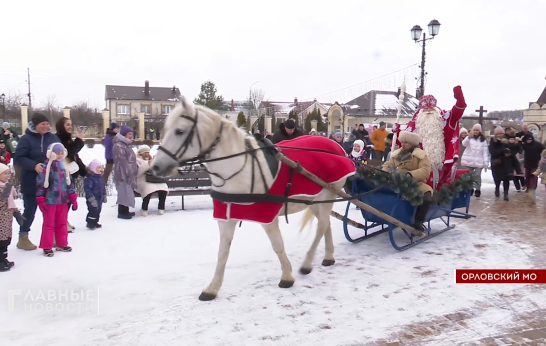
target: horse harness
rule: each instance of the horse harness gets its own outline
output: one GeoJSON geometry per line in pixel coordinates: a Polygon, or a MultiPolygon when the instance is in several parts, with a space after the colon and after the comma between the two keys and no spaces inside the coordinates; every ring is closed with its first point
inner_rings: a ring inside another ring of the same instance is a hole
{"type": "MultiPolygon", "coordinates": [[[[298,171],[299,165],[295,168],[290,168],[289,178],[285,191],[284,196],[268,194],[269,193],[257,194],[254,193],[255,177],[255,167],[258,167],[263,185],[267,192],[270,188],[267,183],[263,168],[257,157],[257,151],[262,150],[269,169],[273,177],[274,177],[281,163],[276,157],[276,153],[282,153],[281,149],[266,138],[258,141],[258,148],[253,148],[249,137],[245,138],[245,151],[238,153],[218,158],[210,159],[210,154],[217,146],[221,139],[223,128],[223,122],[220,120],[220,127],[217,136],[209,148],[203,152],[201,152],[202,145],[201,138],[197,129],[197,124],[199,113],[196,108],[194,118],[183,114],[179,116],[193,123],[191,128],[186,138],[177,151],[173,153],[161,146],[157,148],[182,166],[181,159],[192,144],[194,136],[197,136],[200,154],[193,159],[182,163],[190,162],[201,165],[207,173],[216,177],[224,182],[220,185],[215,185],[211,183],[214,187],[220,187],[224,186],[226,182],[242,172],[248,161],[249,155],[252,159],[251,182],[251,189],[250,194],[232,194],[224,193],[212,190],[210,194],[212,198],[225,203],[280,203],[284,204],[286,222],[288,223],[287,212],[287,203],[297,203],[309,205],[347,201],[358,199],[381,189],[386,185],[381,185],[370,191],[357,195],[349,197],[322,201],[311,201],[292,198],[288,197],[292,184],[292,179],[294,172],[298,171]],[[203,164],[230,159],[241,155],[245,155],[245,160],[241,168],[230,176],[226,178],[221,177],[218,173],[208,171],[203,164]]],[[[334,155],[341,155],[341,154],[324,150],[283,146],[284,148],[316,152],[322,152],[334,155]]],[[[176,129],[176,135],[183,135],[182,131],[176,129]]]]}

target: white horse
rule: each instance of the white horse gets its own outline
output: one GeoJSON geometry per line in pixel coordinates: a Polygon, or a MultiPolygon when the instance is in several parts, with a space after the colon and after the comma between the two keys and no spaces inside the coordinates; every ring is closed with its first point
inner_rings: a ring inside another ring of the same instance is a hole
{"type": "MultiPolygon", "coordinates": [[[[211,174],[212,189],[221,193],[240,194],[261,194],[266,193],[267,186],[271,186],[274,178],[269,170],[252,169],[256,161],[248,160],[249,145],[254,149],[259,148],[256,140],[237,127],[231,122],[208,108],[196,105],[182,97],[181,102],[166,118],[162,146],[153,160],[153,174],[160,176],[168,176],[179,165],[198,157],[216,161],[204,163],[211,174]]],[[[297,203],[287,203],[287,214],[297,213],[307,209],[302,221],[302,230],[315,216],[318,220],[316,235],[299,270],[304,275],[311,273],[315,254],[321,238],[325,236],[325,254],[321,265],[330,266],[335,263],[334,248],[330,223],[330,214],[334,203],[314,204],[310,206],[297,203]]],[[[219,221],[220,241],[217,265],[212,281],[202,292],[198,299],[205,301],[215,299],[222,285],[231,244],[238,221],[231,220],[227,221],[219,221]]],[[[278,287],[287,288],[293,286],[295,279],[292,273],[292,266],[286,254],[277,216],[271,224],[262,224],[280,261],[282,273],[278,287]]],[[[337,196],[324,188],[317,196],[299,199],[318,201],[333,200],[337,196]]],[[[255,150],[257,162],[262,167],[268,167],[262,150],[255,150]]],[[[343,188],[346,178],[333,185],[338,189],[343,188]]],[[[285,215],[284,206],[278,215],[285,215]]]]}

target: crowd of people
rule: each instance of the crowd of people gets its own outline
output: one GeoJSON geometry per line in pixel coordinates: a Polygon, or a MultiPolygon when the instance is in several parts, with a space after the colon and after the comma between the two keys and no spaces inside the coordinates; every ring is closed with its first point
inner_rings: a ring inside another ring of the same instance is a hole
{"type": "Polygon", "coordinates": [[[0,135],[0,272],[8,271],[14,266],[14,262],[8,260],[8,249],[13,237],[12,230],[14,218],[19,225],[19,234],[16,248],[31,251],[39,248],[28,238],[38,208],[43,216],[42,231],[39,246],[44,256],[51,257],[55,255],[54,249],[59,252],[72,252],[68,239],[68,233],[74,232],[75,227],[68,222],[69,210],[78,210],[78,196],[75,182],[79,179],[83,179],[83,193],[88,211],[86,218],[87,229],[94,230],[101,228],[100,217],[103,203],[107,202],[106,187],[110,173],[114,171],[114,184],[117,190],[118,219],[130,219],[136,214],[128,209],[134,208],[136,203],[135,197],[138,193],[142,198],[141,215],[147,217],[149,204],[153,193],[158,193],[159,199],[158,213],[163,216],[168,192],[167,184],[149,173],[152,158],[149,146],[143,145],[139,147],[137,153],[132,149],[133,129],[112,123],[104,138],[106,168],[98,157],[85,164],[78,154],[84,146],[83,133],[79,132],[74,137],[71,119],[63,117],[55,124],[55,135],[52,131],[48,117],[40,113],[34,113],[23,136],[18,136],[10,127],[9,123],[3,123],[3,131],[0,135]],[[20,172],[20,196],[18,196],[15,187],[9,182],[11,171],[8,165],[12,159],[14,164],[20,172]],[[15,203],[15,197],[22,197],[24,213],[20,213],[15,203]]]}
{"type": "Polygon", "coordinates": [[[468,169],[474,175],[476,182],[472,191],[475,197],[481,197],[481,178],[482,170],[491,169],[492,175],[495,185],[495,196],[500,197],[502,184],[502,193],[504,200],[509,201],[509,192],[510,184],[512,181],[517,192],[527,191],[534,198],[539,182],[546,186],[546,153],[545,146],[536,140],[533,134],[528,130],[527,126],[523,126],[522,131],[516,133],[515,129],[496,127],[491,138],[482,132],[481,124],[475,124],[470,132],[464,128],[460,128],[459,139],[459,167],[468,169]]]}
{"type": "MultiPolygon", "coordinates": [[[[475,124],[470,132],[464,128],[460,128],[459,139],[459,158],[456,167],[467,169],[474,175],[476,182],[471,194],[477,198],[481,197],[482,171],[490,169],[495,185],[495,197],[501,197],[501,186],[504,200],[509,200],[509,186],[512,181],[517,192],[525,191],[534,196],[539,183],[546,186],[546,156],[545,145],[537,141],[526,125],[523,126],[522,131],[518,132],[511,128],[504,129],[500,127],[495,128],[491,137],[483,132],[480,124],[475,124]]],[[[331,133],[330,138],[340,144],[345,150],[348,156],[358,164],[366,164],[371,159],[382,161],[389,161],[389,154],[392,148],[393,134],[386,130],[385,123],[381,122],[379,126],[374,126],[371,135],[362,124],[357,125],[347,138],[342,132],[331,133]]],[[[272,136],[268,134],[265,138],[270,138],[274,143],[295,138],[304,135],[303,131],[297,128],[294,119],[287,119],[272,136]]],[[[309,135],[317,135],[317,131],[312,129],[309,135]]],[[[258,140],[264,137],[254,134],[258,140]]]]}

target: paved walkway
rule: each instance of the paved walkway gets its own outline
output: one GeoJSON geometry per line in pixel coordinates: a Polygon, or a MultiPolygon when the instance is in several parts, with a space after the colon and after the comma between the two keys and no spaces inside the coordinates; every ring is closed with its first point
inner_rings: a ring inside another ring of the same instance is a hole
{"type": "MultiPolygon", "coordinates": [[[[539,293],[546,295],[546,285],[523,285],[516,293],[493,299],[486,303],[481,303],[467,311],[438,316],[427,323],[411,324],[402,327],[403,332],[389,338],[361,345],[378,346],[391,346],[420,345],[427,346],[436,345],[440,346],[447,345],[467,346],[480,345],[511,345],[546,346],[546,306],[537,306],[534,310],[523,313],[515,313],[511,316],[516,323],[511,327],[506,329],[504,333],[492,335],[478,335],[473,328],[479,317],[489,308],[494,307],[504,309],[510,309],[527,295],[539,293]]],[[[480,232],[480,229],[486,229],[506,238],[510,238],[509,242],[517,244],[529,256],[534,268],[546,269],[546,194],[543,186],[539,186],[535,201],[527,193],[518,193],[512,189],[509,202],[494,197],[493,189],[491,185],[484,188],[480,199],[473,198],[471,204],[471,211],[477,218],[466,221],[473,232],[480,232]],[[528,248],[541,250],[531,252],[528,248]]]]}

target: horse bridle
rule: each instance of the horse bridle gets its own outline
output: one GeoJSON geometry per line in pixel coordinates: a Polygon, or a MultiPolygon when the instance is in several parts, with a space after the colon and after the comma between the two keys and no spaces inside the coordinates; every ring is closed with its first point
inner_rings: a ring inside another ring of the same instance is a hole
{"type": "MultiPolygon", "coordinates": [[[[197,124],[199,113],[197,109],[195,109],[195,118],[182,114],[180,117],[191,121],[193,124],[185,140],[181,145],[177,151],[173,153],[166,149],[162,146],[159,146],[158,150],[162,151],[176,162],[180,164],[181,159],[187,151],[192,144],[194,136],[195,134],[197,137],[200,152],[198,156],[194,157],[195,161],[203,162],[206,158],[215,148],[220,141],[223,129],[223,123],[221,120],[219,130],[217,135],[215,139],[209,148],[203,152],[201,152],[202,146],[201,138],[197,129],[197,124]]],[[[187,161],[193,161],[192,159],[187,161]]],[[[178,135],[178,130],[176,130],[178,135]]]]}
{"type": "Polygon", "coordinates": [[[229,180],[244,170],[248,160],[248,154],[252,155],[255,151],[263,149],[259,148],[255,149],[251,147],[247,150],[242,152],[227,156],[214,159],[208,159],[209,154],[214,150],[220,141],[222,135],[224,123],[220,120],[220,125],[218,133],[215,139],[208,149],[202,152],[202,144],[197,125],[199,113],[196,108],[194,118],[188,116],[183,114],[180,117],[191,121],[193,124],[186,138],[177,151],[174,154],[162,146],[161,145],[158,149],[166,154],[181,166],[188,162],[202,165],[205,163],[224,160],[238,156],[245,155],[245,160],[241,168],[230,176],[226,178],[223,177],[217,173],[208,171],[204,165],[203,169],[210,175],[214,176],[223,181],[222,185],[215,185],[211,182],[214,187],[221,187],[229,180]],[[192,159],[182,162],[181,159],[192,144],[194,136],[197,136],[200,154],[192,159]]]}

